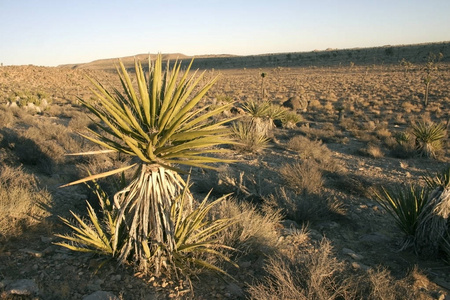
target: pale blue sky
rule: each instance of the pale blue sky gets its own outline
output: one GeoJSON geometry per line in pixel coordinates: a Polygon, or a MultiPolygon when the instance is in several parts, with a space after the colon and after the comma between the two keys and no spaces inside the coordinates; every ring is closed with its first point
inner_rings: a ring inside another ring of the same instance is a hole
{"type": "Polygon", "coordinates": [[[215,54],[230,54],[243,55],[321,50],[328,48],[348,48],[450,41],[450,0],[322,0],[226,0],[191,0],[161,1],[128,0],[0,0],[0,62],[6,65],[16,65],[29,64],[51,66],[62,64],[89,62],[93,60],[147,53],[182,53],[188,55],[215,54]]]}

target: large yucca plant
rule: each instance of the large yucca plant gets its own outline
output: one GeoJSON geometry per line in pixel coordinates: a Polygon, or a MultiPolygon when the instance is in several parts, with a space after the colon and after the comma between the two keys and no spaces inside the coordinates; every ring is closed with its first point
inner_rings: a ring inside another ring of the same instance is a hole
{"type": "MultiPolygon", "coordinates": [[[[98,124],[101,133],[91,130],[91,135],[84,137],[110,151],[128,154],[138,158],[138,162],[125,167],[94,175],[68,184],[71,185],[112,175],[136,167],[136,172],[131,182],[114,196],[114,205],[118,212],[118,221],[125,225],[126,242],[118,251],[119,262],[124,262],[132,258],[141,271],[148,272],[151,266],[159,273],[161,267],[174,261],[173,254],[178,246],[175,237],[175,222],[170,214],[175,201],[182,193],[192,206],[192,197],[188,190],[183,192],[186,184],[178,174],[180,170],[176,164],[198,167],[210,167],[209,164],[224,161],[220,158],[204,155],[225,151],[214,146],[233,142],[229,139],[229,130],[223,125],[232,119],[210,122],[210,118],[218,115],[231,107],[232,103],[213,109],[208,106],[196,107],[199,102],[216,81],[217,77],[200,86],[203,75],[189,74],[192,62],[183,73],[180,62],[175,62],[171,69],[168,61],[165,72],[162,67],[162,58],[159,54],[154,63],[149,60],[149,69],[147,75],[139,61],[135,63],[135,85],[121,61],[117,69],[124,92],[115,89],[109,90],[97,81],[90,79],[94,86],[92,90],[96,97],[98,105],[82,100],[82,104],[102,121],[98,124]]],[[[106,152],[102,150],[97,152],[81,153],[77,154],[93,154],[106,152]]]]}

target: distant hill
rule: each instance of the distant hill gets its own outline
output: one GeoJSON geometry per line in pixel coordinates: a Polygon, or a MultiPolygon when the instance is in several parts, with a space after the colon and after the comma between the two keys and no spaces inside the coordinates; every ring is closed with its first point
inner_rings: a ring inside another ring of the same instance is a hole
{"type": "MultiPolygon", "coordinates": [[[[408,45],[385,46],[368,48],[336,49],[317,50],[306,52],[279,53],[244,56],[228,55],[208,55],[194,56],[194,61],[193,68],[204,69],[266,68],[277,67],[337,66],[353,63],[357,65],[388,64],[397,64],[403,59],[416,64],[425,63],[430,52],[444,54],[442,62],[450,62],[450,41],[445,42],[408,45]]],[[[61,65],[62,68],[103,70],[106,71],[114,71],[118,58],[96,60],[89,63],[61,65]]],[[[120,58],[126,67],[130,69],[134,68],[134,60],[146,61],[150,55],[151,59],[155,58],[157,54],[138,54],[138,55],[124,57],[120,58]]],[[[173,53],[169,54],[163,54],[163,59],[173,61],[177,59],[182,60],[183,64],[188,64],[193,57],[178,53],[173,53]]]]}

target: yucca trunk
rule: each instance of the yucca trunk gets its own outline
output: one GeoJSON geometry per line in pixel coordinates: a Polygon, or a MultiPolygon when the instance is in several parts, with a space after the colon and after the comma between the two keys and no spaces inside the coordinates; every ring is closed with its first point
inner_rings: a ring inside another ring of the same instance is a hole
{"type": "MultiPolygon", "coordinates": [[[[159,276],[161,268],[172,261],[171,253],[175,250],[176,244],[174,230],[174,221],[171,217],[171,210],[174,200],[183,193],[184,188],[186,184],[182,178],[175,172],[156,164],[142,164],[136,173],[134,180],[124,189],[116,193],[114,199],[114,203],[119,211],[119,221],[125,223],[125,228],[127,239],[125,246],[122,249],[118,260],[123,263],[132,255],[140,270],[144,272],[148,271],[150,265],[154,265],[155,275],[159,276]]],[[[188,192],[188,206],[192,207],[192,195],[188,192]]]]}

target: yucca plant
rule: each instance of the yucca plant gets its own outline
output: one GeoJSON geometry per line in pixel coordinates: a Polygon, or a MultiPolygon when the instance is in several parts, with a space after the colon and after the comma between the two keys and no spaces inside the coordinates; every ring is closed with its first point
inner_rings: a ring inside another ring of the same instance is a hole
{"type": "Polygon", "coordinates": [[[398,227],[403,231],[406,236],[406,238],[402,248],[403,249],[411,245],[414,241],[419,220],[419,216],[422,212],[428,200],[428,190],[423,188],[412,185],[405,187],[400,187],[389,189],[383,187],[380,191],[376,191],[374,195],[374,200],[388,212],[394,219],[398,227]]]}
{"type": "Polygon", "coordinates": [[[416,251],[423,256],[435,256],[441,247],[445,247],[448,242],[445,237],[448,233],[450,227],[448,223],[450,216],[450,167],[448,167],[435,176],[426,175],[425,179],[431,191],[430,196],[420,215],[416,233],[415,244],[416,251]]]}
{"type": "Polygon", "coordinates": [[[446,127],[442,124],[436,124],[431,122],[427,123],[427,122],[420,121],[412,126],[412,132],[416,139],[416,147],[419,152],[422,156],[436,158],[436,151],[442,149],[442,140],[444,139],[446,132],[446,127]]]}
{"type": "MultiPolygon", "coordinates": [[[[96,80],[90,79],[93,85],[92,92],[96,95],[97,106],[81,99],[81,103],[102,121],[98,125],[102,133],[91,130],[91,135],[82,136],[106,149],[101,151],[77,154],[95,154],[107,151],[123,153],[137,157],[137,162],[131,165],[88,177],[68,184],[72,185],[116,174],[132,168],[136,168],[135,174],[129,185],[114,195],[114,205],[118,212],[118,220],[125,225],[126,241],[118,254],[119,262],[123,263],[131,258],[143,272],[149,272],[151,265],[158,276],[162,266],[166,266],[173,262],[173,254],[178,248],[175,237],[175,221],[170,214],[175,200],[184,193],[188,203],[192,206],[192,196],[188,190],[184,191],[186,184],[178,173],[182,170],[176,165],[211,168],[210,164],[228,160],[207,155],[226,151],[215,146],[233,143],[230,137],[230,130],[223,125],[233,119],[211,122],[210,118],[215,117],[231,107],[232,103],[213,109],[206,105],[200,108],[196,106],[216,81],[216,77],[201,86],[203,74],[197,76],[196,72],[189,76],[192,61],[183,73],[180,62],[175,62],[171,70],[169,62],[163,73],[162,58],[159,54],[154,63],[149,58],[149,69],[146,75],[140,62],[135,61],[136,83],[135,86],[121,61],[117,69],[124,92],[115,89],[109,90],[96,80]]],[[[115,235],[119,234],[116,229],[115,235]]]]}
{"type": "Polygon", "coordinates": [[[250,120],[240,120],[234,123],[233,122],[232,130],[235,137],[240,143],[235,144],[235,148],[250,152],[259,152],[265,149],[269,146],[269,140],[270,140],[267,136],[265,131],[262,131],[260,127],[256,126],[255,123],[250,120]]]}
{"type": "Polygon", "coordinates": [[[244,111],[248,113],[252,118],[264,118],[269,116],[270,107],[270,103],[266,101],[262,102],[257,102],[252,100],[248,100],[250,101],[245,102],[242,107],[243,107],[244,111]]]}
{"type": "Polygon", "coordinates": [[[438,187],[447,188],[445,187],[450,187],[450,165],[444,169],[440,172],[439,172],[434,176],[430,174],[424,177],[424,178],[429,188],[434,189],[438,187]]]}
{"type": "Polygon", "coordinates": [[[245,112],[247,112],[250,117],[250,122],[253,123],[253,127],[264,136],[271,136],[271,131],[275,126],[273,120],[282,119],[285,111],[282,107],[270,104],[268,101],[258,102],[250,100],[243,104],[243,108],[245,112]]]}

